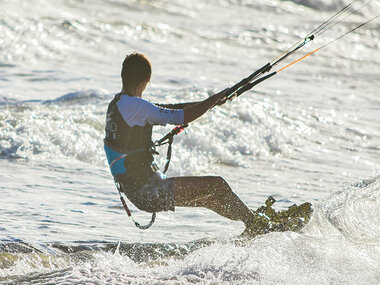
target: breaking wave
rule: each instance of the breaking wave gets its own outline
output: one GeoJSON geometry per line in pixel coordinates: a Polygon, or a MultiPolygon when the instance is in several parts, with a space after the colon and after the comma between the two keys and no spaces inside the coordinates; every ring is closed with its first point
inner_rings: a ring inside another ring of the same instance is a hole
{"type": "Polygon", "coordinates": [[[148,284],[154,282],[165,282],[165,284],[177,284],[222,282],[226,284],[269,284],[279,282],[286,284],[302,283],[315,284],[329,284],[334,283],[356,284],[361,283],[376,284],[380,275],[379,265],[380,239],[379,225],[380,177],[375,177],[360,181],[315,206],[315,212],[306,228],[299,233],[288,232],[267,234],[248,241],[244,241],[227,238],[197,240],[186,243],[114,243],[97,241],[64,243],[28,244],[21,242],[3,242],[0,247],[0,279],[6,284],[50,281],[56,284],[71,282],[78,284],[112,282],[148,284]]]}

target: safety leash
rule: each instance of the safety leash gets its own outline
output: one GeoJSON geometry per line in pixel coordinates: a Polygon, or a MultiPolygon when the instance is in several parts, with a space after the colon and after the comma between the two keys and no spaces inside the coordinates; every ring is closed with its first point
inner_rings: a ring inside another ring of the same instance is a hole
{"type": "Polygon", "coordinates": [[[121,184],[115,180],[114,182],[115,182],[116,187],[119,192],[121,202],[127,214],[131,219],[134,223],[136,227],[143,230],[147,229],[151,227],[155,221],[156,217],[156,213],[153,213],[151,219],[151,221],[146,225],[141,225],[137,222],[134,219],[127,205],[123,196],[122,197],[122,192],[123,192],[121,188],[122,188],[121,184]]]}
{"type": "Polygon", "coordinates": [[[187,127],[188,127],[188,124],[182,124],[184,125],[179,125],[172,129],[172,130],[159,140],[158,140],[154,143],[154,147],[161,146],[167,144],[168,144],[167,154],[167,158],[163,173],[165,174],[167,172],[171,159],[172,149],[172,145],[174,138],[174,136],[180,133],[187,127]]]}
{"type": "MultiPolygon", "coordinates": [[[[189,124],[182,124],[184,125],[179,125],[174,128],[167,134],[159,140],[158,139],[150,149],[151,153],[158,154],[155,149],[155,147],[164,145],[168,143],[167,156],[167,160],[164,169],[163,173],[167,172],[171,159],[172,148],[172,144],[174,139],[174,136],[178,134],[184,130],[189,124]]],[[[156,213],[152,213],[151,221],[146,225],[141,225],[136,221],[134,219],[131,212],[128,207],[126,202],[122,194],[125,191],[122,191],[122,186],[118,181],[114,180],[115,185],[119,193],[121,202],[127,214],[131,219],[134,223],[137,228],[145,230],[151,227],[155,221],[156,217],[156,213]]],[[[112,165],[119,160],[123,158],[132,153],[142,151],[145,149],[141,149],[125,154],[114,159],[111,164],[112,165]]]]}

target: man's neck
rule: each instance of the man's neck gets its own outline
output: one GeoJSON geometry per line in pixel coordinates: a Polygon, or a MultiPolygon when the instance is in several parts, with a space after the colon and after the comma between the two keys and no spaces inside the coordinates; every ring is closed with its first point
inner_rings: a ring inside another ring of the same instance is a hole
{"type": "Polygon", "coordinates": [[[143,93],[136,90],[126,91],[125,89],[121,89],[123,90],[119,93],[123,94],[127,94],[128,96],[137,97],[141,98],[142,94],[143,93]]]}

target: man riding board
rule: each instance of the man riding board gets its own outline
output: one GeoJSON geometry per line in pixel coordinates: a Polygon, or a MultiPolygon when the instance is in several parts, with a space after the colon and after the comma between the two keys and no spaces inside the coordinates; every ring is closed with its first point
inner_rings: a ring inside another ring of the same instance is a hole
{"type": "Polygon", "coordinates": [[[121,92],[117,94],[108,106],[106,123],[105,150],[112,174],[116,182],[121,185],[121,189],[131,202],[139,209],[152,213],[163,211],[174,211],[176,207],[202,207],[207,208],[226,218],[243,222],[247,227],[254,217],[253,213],[233,191],[226,181],[221,176],[182,176],[168,178],[159,171],[154,161],[152,150],[152,126],[157,125],[163,125],[170,124],[177,125],[190,123],[200,117],[216,105],[221,105],[226,102],[225,90],[211,96],[203,101],[187,103],[166,105],[162,104],[153,104],[141,98],[142,94],[150,80],[152,71],[150,62],[145,56],[139,53],[134,53],[127,56],[123,63],[121,75],[123,86],[121,92]]]}

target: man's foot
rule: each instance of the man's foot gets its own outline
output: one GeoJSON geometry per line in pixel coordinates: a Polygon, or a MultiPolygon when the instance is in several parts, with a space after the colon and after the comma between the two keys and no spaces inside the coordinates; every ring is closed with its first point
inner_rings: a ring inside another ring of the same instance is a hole
{"type": "Polygon", "coordinates": [[[310,219],[312,212],[311,204],[307,202],[302,204],[298,206],[294,204],[286,210],[276,212],[272,207],[275,202],[274,198],[270,196],[265,202],[266,206],[262,206],[255,211],[251,211],[256,215],[246,226],[246,228],[241,235],[241,237],[248,238],[253,238],[258,235],[267,233],[275,231],[275,232],[292,231],[298,231],[306,225],[310,219]]]}

